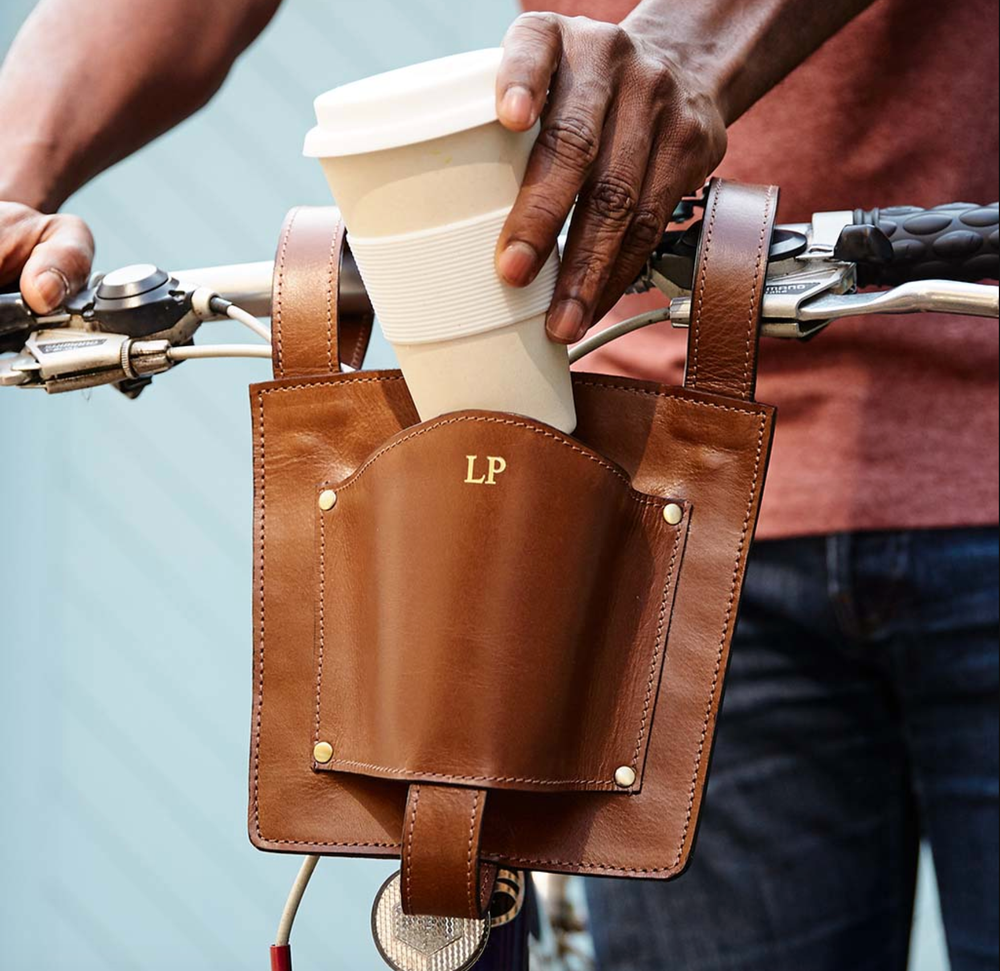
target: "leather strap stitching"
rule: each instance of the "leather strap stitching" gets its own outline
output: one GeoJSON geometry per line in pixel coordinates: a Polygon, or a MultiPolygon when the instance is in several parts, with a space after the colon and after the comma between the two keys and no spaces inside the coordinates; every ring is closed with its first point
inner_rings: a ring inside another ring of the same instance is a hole
{"type": "Polygon", "coordinates": [[[329,371],[338,371],[340,366],[337,335],[336,331],[338,326],[335,304],[337,297],[335,293],[336,274],[335,269],[335,257],[338,247],[338,238],[341,236],[339,222],[334,228],[331,238],[328,259],[326,292],[327,344],[327,358],[329,371]]]}
{"type": "Polygon", "coordinates": [[[774,186],[768,185],[766,192],[763,215],[759,237],[754,270],[754,276],[751,288],[747,320],[744,367],[742,386],[744,398],[752,392],[752,363],[751,354],[760,304],[760,297],[763,287],[763,277],[766,267],[764,259],[764,248],[766,240],[767,230],[770,224],[771,210],[773,202],[774,186]]]}
{"type": "Polygon", "coordinates": [[[417,815],[417,811],[420,795],[420,786],[416,785],[412,787],[412,808],[407,838],[405,883],[404,888],[407,902],[412,898],[412,867],[414,834],[417,815]]]}
{"type": "Polygon", "coordinates": [[[719,177],[712,184],[702,241],[698,251],[695,284],[692,289],[692,302],[685,384],[688,389],[706,390],[715,394],[752,400],[755,388],[760,310],[767,264],[768,232],[773,221],[777,190],[776,186],[737,186],[719,177]],[[744,355],[742,363],[738,358],[738,322],[742,317],[743,294],[749,294],[744,335],[744,355]],[[756,251],[753,263],[748,259],[751,246],[756,251]],[[702,337],[712,343],[703,348],[702,337]]]}
{"type": "Polygon", "coordinates": [[[690,368],[690,380],[689,385],[693,390],[697,385],[698,356],[700,341],[702,312],[706,285],[707,271],[709,264],[709,255],[712,249],[717,212],[720,198],[725,185],[724,181],[720,180],[713,198],[708,225],[705,231],[701,256],[699,263],[699,279],[696,303],[692,317],[695,329],[690,368]]]}
{"type": "Polygon", "coordinates": [[[316,685],[314,745],[319,743],[321,730],[321,689],[325,650],[325,609],[326,579],[325,554],[326,550],[325,537],[325,526],[326,516],[319,516],[320,550],[318,624],[319,628],[316,685]]]}
{"type": "Polygon", "coordinates": [[[474,849],[476,825],[482,791],[476,789],[472,809],[468,842],[467,865],[467,896],[469,908],[469,916],[478,915],[480,908],[478,881],[474,874],[474,849]]]}
{"type": "Polygon", "coordinates": [[[282,334],[282,307],[287,261],[287,252],[289,240],[293,227],[302,207],[297,207],[289,214],[282,237],[276,271],[272,315],[272,320],[276,353],[275,370],[275,377],[284,377],[282,334]]]}

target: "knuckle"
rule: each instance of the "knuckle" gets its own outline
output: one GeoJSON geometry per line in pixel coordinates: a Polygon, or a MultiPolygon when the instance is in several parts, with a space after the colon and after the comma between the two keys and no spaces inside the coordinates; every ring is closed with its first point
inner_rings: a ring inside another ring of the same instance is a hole
{"type": "Polygon", "coordinates": [[[564,260],[559,286],[561,294],[578,300],[588,306],[595,301],[607,278],[610,268],[609,261],[591,249],[578,252],[568,263],[564,260]]]}
{"type": "Polygon", "coordinates": [[[728,133],[723,125],[719,125],[713,127],[708,147],[709,151],[708,167],[713,170],[722,160],[726,154],[728,147],[728,133]]]}
{"type": "Polygon", "coordinates": [[[543,193],[538,193],[523,202],[517,214],[517,226],[512,235],[534,242],[552,228],[561,226],[566,216],[566,212],[561,210],[556,200],[543,193]]]}
{"type": "Polygon", "coordinates": [[[631,42],[629,33],[619,24],[599,22],[595,26],[597,36],[606,47],[617,50],[630,46],[631,42]]]}
{"type": "Polygon", "coordinates": [[[65,232],[76,240],[76,245],[80,247],[82,251],[89,253],[93,248],[94,242],[90,228],[84,220],[79,217],[71,215],[59,216],[59,229],[65,232]]]}
{"type": "Polygon", "coordinates": [[[0,202],[0,225],[4,228],[9,228],[15,224],[25,222],[37,215],[36,211],[24,204],[13,202],[0,202]]]}
{"type": "Polygon", "coordinates": [[[78,286],[85,283],[91,268],[94,250],[93,238],[89,228],[83,220],[76,216],[57,214],[41,217],[41,223],[34,250],[29,257],[27,265],[39,270],[51,265],[64,273],[73,285],[78,286]]]}
{"type": "Polygon", "coordinates": [[[561,17],[556,14],[542,11],[524,13],[517,17],[509,29],[505,45],[514,37],[523,39],[528,37],[547,42],[560,28],[561,17]]]}
{"type": "Polygon", "coordinates": [[[604,221],[617,224],[623,223],[631,219],[637,205],[637,190],[630,180],[608,173],[600,177],[587,192],[585,203],[590,211],[604,221]]]}
{"type": "Polygon", "coordinates": [[[71,270],[74,276],[85,276],[89,271],[91,265],[92,255],[89,247],[80,243],[67,245],[63,250],[63,262],[67,270],[71,270]]]}
{"type": "Polygon", "coordinates": [[[679,121],[674,140],[680,149],[686,153],[693,153],[701,150],[704,144],[707,129],[699,116],[689,114],[679,121]]]}
{"type": "Polygon", "coordinates": [[[660,103],[664,105],[672,103],[678,91],[678,82],[673,71],[664,68],[662,64],[652,58],[643,62],[644,73],[651,79],[651,86],[660,103]]]}
{"type": "Polygon", "coordinates": [[[529,244],[540,254],[547,254],[555,242],[560,228],[565,222],[569,209],[569,203],[564,204],[552,194],[544,191],[530,190],[522,190],[504,228],[502,238],[505,244],[512,240],[520,240],[529,244]]]}
{"type": "Polygon", "coordinates": [[[646,206],[638,208],[632,220],[624,247],[634,252],[642,252],[645,257],[656,245],[661,237],[666,220],[658,210],[646,206]]]}
{"type": "Polygon", "coordinates": [[[598,136],[592,124],[580,117],[566,116],[548,121],[543,127],[538,137],[538,143],[541,149],[549,154],[553,159],[578,173],[586,172],[593,164],[597,157],[599,146],[598,136]]]}
{"type": "Polygon", "coordinates": [[[712,117],[700,110],[688,110],[678,122],[675,138],[676,143],[686,153],[700,159],[704,159],[707,163],[714,164],[718,162],[725,150],[726,140],[725,128],[712,117]]]}
{"type": "Polygon", "coordinates": [[[85,249],[74,247],[65,249],[60,254],[59,259],[53,261],[66,275],[74,286],[80,286],[86,283],[91,267],[91,254],[85,249]]]}

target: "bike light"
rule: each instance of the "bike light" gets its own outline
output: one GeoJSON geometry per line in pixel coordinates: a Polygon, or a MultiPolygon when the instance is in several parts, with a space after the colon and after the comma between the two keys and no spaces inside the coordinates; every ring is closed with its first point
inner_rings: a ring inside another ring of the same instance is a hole
{"type": "Polygon", "coordinates": [[[485,950],[491,927],[489,918],[478,920],[455,918],[407,915],[402,910],[400,874],[396,873],[381,888],[375,900],[372,913],[372,931],[377,948],[385,961],[395,971],[466,971],[474,966],[485,950]]]}

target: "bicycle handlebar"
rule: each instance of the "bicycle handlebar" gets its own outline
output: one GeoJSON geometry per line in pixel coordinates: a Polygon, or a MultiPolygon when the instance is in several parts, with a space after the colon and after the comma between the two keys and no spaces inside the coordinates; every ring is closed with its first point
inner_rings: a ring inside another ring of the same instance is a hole
{"type": "Polygon", "coordinates": [[[1000,279],[1000,211],[997,204],[984,206],[968,203],[951,203],[927,209],[911,206],[900,206],[864,211],[854,210],[854,226],[875,226],[891,245],[891,259],[887,262],[858,260],[858,281],[861,286],[892,286],[911,281],[935,278],[967,282],[1000,279]]]}
{"type": "MultiPolygon", "coordinates": [[[[995,318],[1000,316],[999,288],[967,282],[998,276],[997,205],[952,204],[928,210],[911,207],[814,213],[811,223],[776,226],[771,239],[762,304],[762,336],[809,339],[835,319],[869,314],[937,311],[995,318]],[[858,292],[858,288],[878,283],[894,287],[874,293],[858,292]]],[[[0,357],[0,386],[41,387],[52,393],[109,383],[133,397],[157,374],[186,359],[225,356],[269,356],[269,344],[190,346],[201,323],[228,315],[269,342],[270,332],[256,318],[270,315],[272,263],[268,262],[167,273],[149,264],[136,264],[99,277],[46,318],[31,314],[19,293],[0,294],[0,352],[15,351],[15,357],[0,357]]],[[[601,331],[574,349],[574,358],[634,329],[669,319],[674,327],[687,327],[691,310],[690,292],[702,225],[696,222],[684,230],[668,230],[630,290],[636,293],[655,287],[671,298],[668,307],[642,314],[601,331]]],[[[340,307],[370,311],[370,302],[352,259],[345,253],[339,288],[340,307]]],[[[696,200],[681,214],[685,220],[691,216],[696,200]]]]}

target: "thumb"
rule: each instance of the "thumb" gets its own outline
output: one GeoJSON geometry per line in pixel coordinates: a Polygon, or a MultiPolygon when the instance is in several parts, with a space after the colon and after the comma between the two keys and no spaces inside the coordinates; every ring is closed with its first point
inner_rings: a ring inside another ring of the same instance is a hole
{"type": "Polygon", "coordinates": [[[57,214],[48,216],[39,215],[36,241],[21,273],[20,288],[25,301],[35,313],[44,314],[53,311],[88,282],[94,254],[94,242],[90,230],[82,220],[74,216],[57,214]]]}

